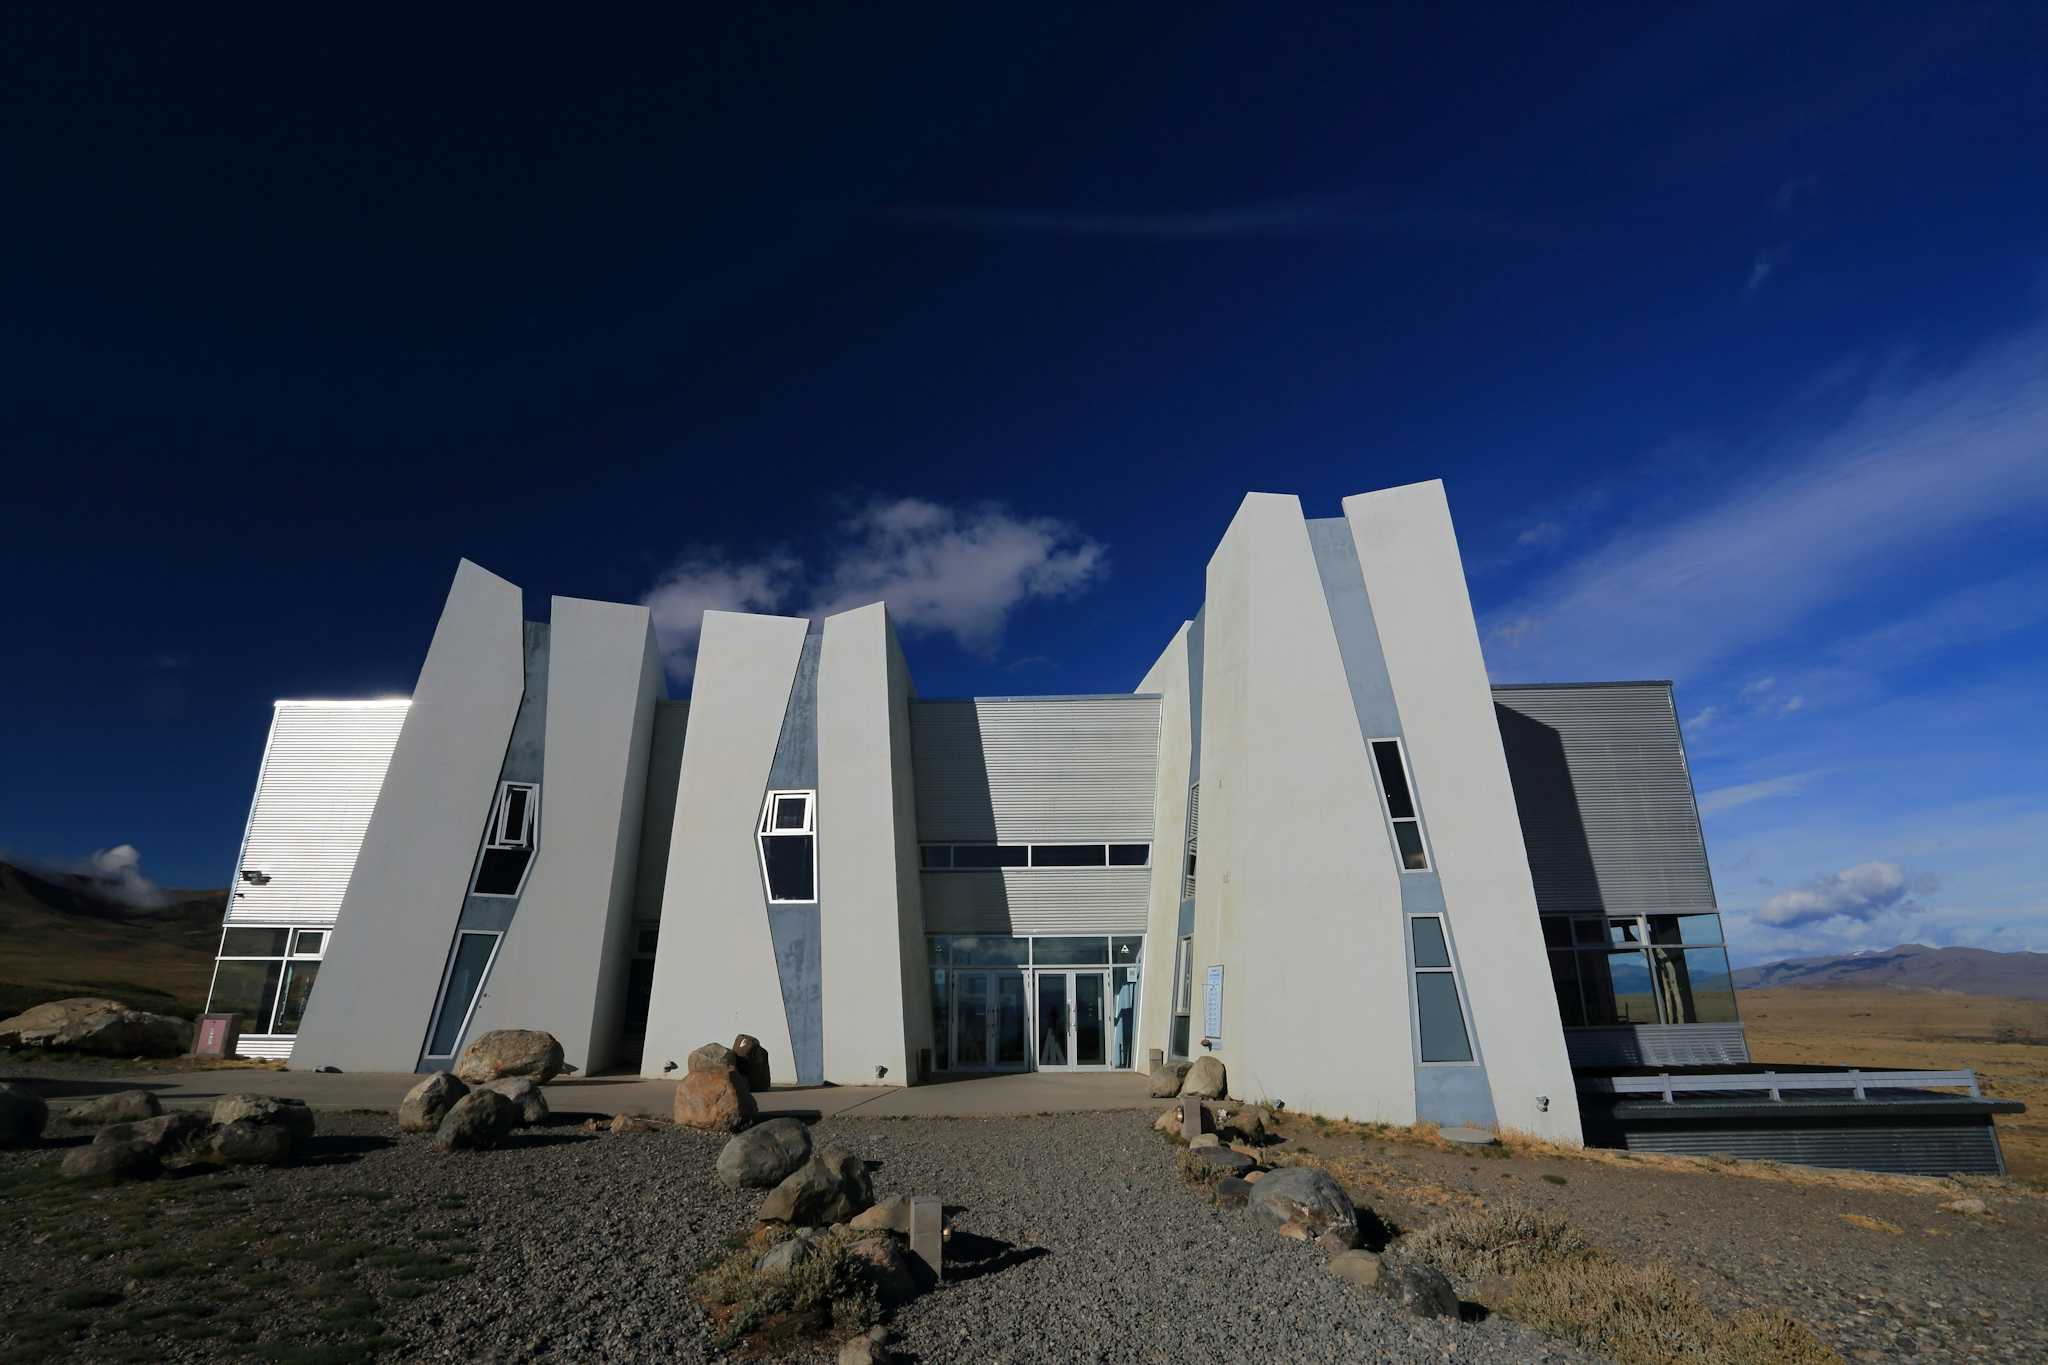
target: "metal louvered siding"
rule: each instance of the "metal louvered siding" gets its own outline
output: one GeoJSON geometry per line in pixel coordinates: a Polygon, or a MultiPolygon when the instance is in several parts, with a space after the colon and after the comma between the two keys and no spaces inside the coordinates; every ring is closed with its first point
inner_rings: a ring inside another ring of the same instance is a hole
{"type": "Polygon", "coordinates": [[[236,1055],[242,1057],[289,1060],[295,1041],[294,1035],[269,1035],[263,1036],[241,1035],[236,1044],[236,1055]]]}
{"type": "Polygon", "coordinates": [[[1690,1025],[1647,1025],[1612,1028],[1570,1028],[1563,1030],[1570,1062],[1576,1069],[1616,1066],[1701,1066],[1745,1064],[1750,1060],[1743,1027],[1739,1024],[1698,1024],[1690,1025]]]}
{"type": "Polygon", "coordinates": [[[226,924],[333,926],[410,703],[337,703],[281,701],[276,704],[241,855],[235,872],[226,924]],[[240,877],[242,870],[257,870],[271,878],[266,885],[250,885],[240,877]]]}
{"type": "Polygon", "coordinates": [[[1667,911],[1714,908],[1715,902],[1691,781],[1668,683],[1497,687],[1494,698],[1539,908],[1545,911],[1667,911]]]}
{"type": "Polygon", "coordinates": [[[1146,931],[1150,869],[1144,868],[1045,868],[979,872],[925,873],[922,878],[922,899],[926,930],[931,933],[1093,933],[1138,934],[1146,931]]]}
{"type": "Polygon", "coordinates": [[[1151,695],[914,701],[909,709],[919,838],[927,842],[1148,842],[1152,840],[1160,700],[1151,695]]]}
{"type": "Polygon", "coordinates": [[[1619,1133],[1620,1145],[1629,1150],[1695,1156],[1722,1154],[1747,1159],[1765,1159],[1816,1167],[1937,1176],[1953,1173],[2004,1174],[1990,1121],[1983,1119],[1958,1119],[1951,1122],[1909,1126],[1884,1126],[1847,1123],[1822,1126],[1799,1126],[1671,1128],[1664,1125],[1624,1126],[1619,1133]]]}

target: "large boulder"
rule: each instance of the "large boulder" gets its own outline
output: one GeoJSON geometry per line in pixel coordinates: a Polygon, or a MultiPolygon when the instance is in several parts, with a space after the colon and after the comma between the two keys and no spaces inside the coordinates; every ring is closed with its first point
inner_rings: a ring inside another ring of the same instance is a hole
{"type": "Polygon", "coordinates": [[[539,1085],[523,1077],[515,1077],[489,1083],[485,1088],[503,1095],[514,1104],[518,1111],[520,1126],[535,1126],[546,1122],[550,1113],[548,1105],[539,1085]]]}
{"type": "Polygon", "coordinates": [[[95,1143],[75,1148],[66,1155],[61,1165],[61,1175],[71,1179],[108,1178],[145,1178],[157,1174],[160,1168],[160,1159],[153,1145],[141,1139],[103,1144],[95,1143]]]}
{"type": "Polygon", "coordinates": [[[553,1035],[539,1030],[507,1029],[488,1032],[468,1045],[454,1071],[459,1078],[473,1086],[507,1078],[522,1077],[543,1085],[564,1070],[564,1054],[560,1043],[553,1035]]]}
{"type": "Polygon", "coordinates": [[[812,1140],[808,1129],[799,1119],[782,1116],[757,1125],[733,1136],[721,1152],[717,1162],[717,1175],[723,1183],[738,1188],[772,1188],[800,1167],[812,1154],[812,1140]]]}
{"type": "Polygon", "coordinates": [[[1167,1062],[1151,1073],[1150,1095],[1155,1098],[1173,1098],[1179,1094],[1184,1080],[1191,1068],[1188,1062],[1167,1062]]]}
{"type": "Polygon", "coordinates": [[[39,1140],[49,1117],[48,1104],[38,1095],[20,1086],[0,1082],[0,1149],[32,1146],[39,1140]]]}
{"type": "Polygon", "coordinates": [[[864,1163],[855,1155],[828,1148],[817,1153],[774,1188],[759,1209],[759,1220],[820,1227],[847,1221],[873,1204],[873,1191],[864,1163]]]}
{"type": "Polygon", "coordinates": [[[100,1129],[93,1139],[95,1144],[106,1145],[134,1141],[147,1142],[160,1157],[182,1153],[199,1144],[210,1127],[205,1117],[193,1111],[179,1110],[135,1122],[110,1124],[100,1129]]]}
{"type": "Polygon", "coordinates": [[[746,1077],[751,1090],[759,1092],[769,1090],[771,1083],[771,1071],[769,1053],[756,1037],[741,1033],[735,1039],[731,1049],[735,1067],[746,1077]]]}
{"type": "Polygon", "coordinates": [[[244,1121],[267,1127],[284,1128],[296,1142],[313,1137],[317,1126],[313,1111],[303,1100],[248,1093],[238,1093],[221,1097],[214,1104],[211,1116],[214,1125],[225,1126],[244,1121]]]}
{"type": "Polygon", "coordinates": [[[128,1090],[105,1095],[72,1107],[65,1116],[67,1123],[79,1126],[96,1126],[108,1124],[134,1122],[155,1117],[164,1111],[153,1093],[142,1090],[128,1090]]]}
{"type": "Polygon", "coordinates": [[[1266,1173],[1253,1187],[1248,1207],[1261,1221],[1287,1238],[1315,1242],[1335,1250],[1356,1247],[1360,1238],[1356,1211],[1336,1181],[1320,1168],[1290,1167],[1266,1173]]]}
{"type": "Polygon", "coordinates": [[[498,1145],[518,1127],[519,1109],[507,1096],[490,1089],[476,1089],[461,1098],[448,1110],[432,1141],[438,1149],[445,1151],[486,1148],[498,1145]]]}
{"type": "Polygon", "coordinates": [[[450,1109],[469,1092],[469,1087],[452,1073],[440,1072],[429,1076],[409,1090],[397,1111],[400,1129],[407,1132],[430,1133],[437,1131],[450,1109]]]}
{"type": "Polygon", "coordinates": [[[0,1023],[0,1047],[47,1047],[115,1057],[172,1056],[186,1051],[190,1040],[190,1025],[174,1017],[135,1010],[107,998],[80,997],[44,1003],[0,1023]]]}
{"type": "Polygon", "coordinates": [[[1231,1115],[1224,1125],[1233,1132],[1239,1140],[1253,1146],[1263,1145],[1269,1137],[1268,1116],[1265,1110],[1258,1106],[1245,1106],[1231,1115]]]}
{"type": "Polygon", "coordinates": [[[675,1092],[673,1114],[675,1123],[705,1131],[736,1132],[753,1120],[758,1110],[745,1077],[729,1067],[717,1070],[690,1070],[675,1092]]]}
{"type": "Polygon", "coordinates": [[[291,1159],[296,1143],[294,1130],[282,1123],[265,1122],[245,1117],[211,1127],[206,1135],[206,1150],[220,1162],[230,1165],[284,1165],[291,1159]]]}
{"type": "Polygon", "coordinates": [[[719,1073],[742,1069],[739,1059],[733,1050],[716,1043],[708,1043],[693,1050],[687,1056],[686,1069],[688,1073],[719,1073]]]}
{"type": "Polygon", "coordinates": [[[854,1240],[846,1249],[849,1261],[856,1274],[873,1289],[883,1309],[895,1308],[913,1298],[917,1291],[917,1283],[910,1259],[898,1238],[881,1232],[854,1240]]]}
{"type": "Polygon", "coordinates": [[[880,1201],[849,1220],[849,1227],[857,1231],[886,1231],[908,1236],[911,1230],[911,1201],[908,1196],[898,1195],[880,1201]]]}
{"type": "Polygon", "coordinates": [[[1191,1095],[1203,1099],[1217,1099],[1227,1094],[1227,1079],[1224,1064],[1213,1055],[1206,1055],[1194,1060],[1183,1080],[1179,1092],[1183,1096],[1191,1095]]]}

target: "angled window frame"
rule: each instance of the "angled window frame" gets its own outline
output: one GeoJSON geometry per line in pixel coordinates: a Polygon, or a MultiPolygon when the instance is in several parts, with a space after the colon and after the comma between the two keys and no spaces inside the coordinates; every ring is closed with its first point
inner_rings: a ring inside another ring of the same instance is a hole
{"type": "Polygon", "coordinates": [[[815,789],[773,789],[766,792],[756,832],[757,856],[764,895],[769,905],[802,905],[819,903],[819,877],[816,820],[817,793],[815,789]],[[806,897],[788,898],[776,896],[768,865],[768,842],[772,839],[802,839],[808,842],[810,894],[806,897]],[[801,824],[795,827],[775,827],[782,802],[798,798],[803,802],[801,824]]]}
{"type": "Polygon", "coordinates": [[[506,935],[505,930],[459,929],[449,950],[440,985],[428,1023],[428,1033],[422,1048],[422,1059],[432,1061],[451,1060],[458,1055],[479,1003],[486,993],[485,988],[506,935]],[[491,938],[492,942],[478,975],[477,985],[468,1002],[449,1051],[436,1053],[429,1050],[453,981],[463,939],[470,936],[491,938]]]}
{"type": "Polygon", "coordinates": [[[500,783],[487,817],[485,835],[472,869],[468,894],[478,898],[516,900],[522,894],[538,856],[541,786],[538,782],[505,780],[500,783]],[[486,891],[479,888],[487,855],[493,852],[523,852],[527,854],[516,885],[509,891],[486,891]],[[510,827],[511,793],[516,790],[523,794],[516,828],[510,827]]]}
{"type": "Polygon", "coordinates": [[[1479,1067],[1482,1062],[1468,997],[1448,916],[1438,911],[1405,915],[1408,941],[1409,967],[1412,976],[1417,979],[1411,992],[1411,1012],[1414,1023],[1414,1052],[1416,1065],[1424,1067],[1479,1067]],[[1450,977],[1460,1015],[1459,1022],[1464,1034],[1465,1049],[1469,1055],[1466,1059],[1429,1060],[1424,1055],[1422,1029],[1420,976],[1439,975],[1450,977]],[[1444,947],[1445,965],[1421,965],[1416,936],[1417,921],[1433,920],[1444,947]]]}
{"type": "Polygon", "coordinates": [[[1397,870],[1405,875],[1432,872],[1435,868],[1433,848],[1422,817],[1412,770],[1404,740],[1398,736],[1378,736],[1368,738],[1368,755],[1372,770],[1372,780],[1379,795],[1382,813],[1392,845],[1397,870]],[[1395,816],[1390,795],[1382,778],[1378,754],[1378,745],[1393,745],[1397,757],[1411,815],[1395,816]],[[1424,864],[1419,867],[1409,867],[1401,849],[1398,826],[1412,823],[1424,864]]]}

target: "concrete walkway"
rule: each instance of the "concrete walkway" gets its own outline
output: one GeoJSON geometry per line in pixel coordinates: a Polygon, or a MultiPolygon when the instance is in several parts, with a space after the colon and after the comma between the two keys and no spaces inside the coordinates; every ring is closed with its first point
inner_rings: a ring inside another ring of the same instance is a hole
{"type": "MultiPolygon", "coordinates": [[[[815,1117],[854,1114],[864,1117],[988,1117],[1143,1108],[1159,1102],[1149,1099],[1149,1078],[1131,1071],[1111,1072],[1039,1072],[951,1079],[915,1087],[777,1087],[755,1097],[762,1113],[815,1117]]],[[[57,1108],[121,1089],[149,1089],[167,1104],[193,1104],[233,1093],[253,1093],[301,1099],[317,1108],[394,1110],[406,1092],[422,1078],[409,1073],[338,1073],[226,1069],[188,1072],[146,1072],[41,1080],[33,1083],[57,1108]]],[[[551,1110],[558,1115],[632,1113],[666,1116],[672,1109],[676,1081],[604,1076],[557,1079],[544,1088],[551,1110]]]]}

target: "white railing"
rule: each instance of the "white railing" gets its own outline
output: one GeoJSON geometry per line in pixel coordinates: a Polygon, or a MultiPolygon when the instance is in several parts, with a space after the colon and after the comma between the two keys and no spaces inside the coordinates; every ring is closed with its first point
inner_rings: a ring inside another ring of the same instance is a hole
{"type": "Polygon", "coordinates": [[[1865,1071],[1852,1068],[1844,1071],[1784,1073],[1769,1070],[1744,1074],[1674,1075],[1663,1073],[1653,1076],[1597,1078],[1587,1087],[1622,1095],[1656,1095],[1666,1102],[1674,1102],[1675,1092],[1735,1092],[1768,1091],[1771,1100],[1782,1100],[1784,1091],[1850,1090],[1856,1100],[1867,1099],[1866,1089],[1889,1089],[1965,1088],[1972,1098],[1982,1098],[1978,1083],[1972,1070],[1944,1071],[1865,1071]]]}

